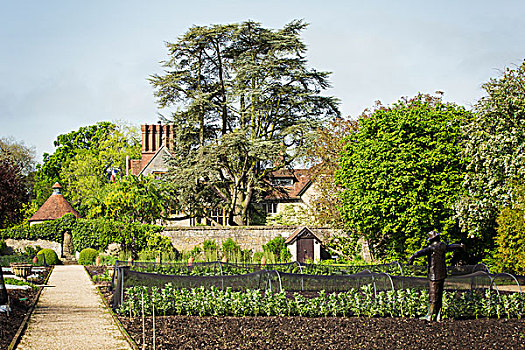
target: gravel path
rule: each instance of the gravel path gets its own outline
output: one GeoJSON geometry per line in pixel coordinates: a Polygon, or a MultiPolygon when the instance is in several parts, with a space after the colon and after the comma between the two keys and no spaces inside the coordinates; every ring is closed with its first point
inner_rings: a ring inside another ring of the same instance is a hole
{"type": "Polygon", "coordinates": [[[37,305],[32,315],[25,333],[17,349],[21,350],[32,349],[59,349],[63,350],[74,349],[131,349],[116,325],[110,313],[104,307],[100,296],[91,282],[83,266],[75,265],[68,265],[64,266],[55,266],[48,283],[49,287],[44,288],[37,305]]]}

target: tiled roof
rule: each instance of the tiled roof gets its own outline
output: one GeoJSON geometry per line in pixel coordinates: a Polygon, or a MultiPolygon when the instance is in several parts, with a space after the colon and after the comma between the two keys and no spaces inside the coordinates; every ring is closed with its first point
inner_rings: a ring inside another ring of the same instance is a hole
{"type": "MultiPolygon", "coordinates": [[[[61,194],[52,194],[46,201],[38,210],[28,221],[37,221],[52,220],[57,219],[63,217],[66,213],[71,213],[78,218],[80,218],[79,214],[61,194]]],[[[58,187],[53,186],[54,189],[58,187]]]]}
{"type": "Polygon", "coordinates": [[[318,241],[318,242],[322,242],[321,241],[308,227],[304,226],[303,227],[299,227],[285,240],[284,244],[288,245],[293,243],[298,239],[302,237],[312,238],[318,241]]]}
{"type": "Polygon", "coordinates": [[[271,173],[268,177],[271,182],[271,178],[293,178],[293,186],[280,186],[275,188],[268,193],[265,197],[266,200],[279,199],[300,199],[302,194],[308,187],[311,183],[310,177],[308,173],[308,169],[281,169],[271,173]]]}

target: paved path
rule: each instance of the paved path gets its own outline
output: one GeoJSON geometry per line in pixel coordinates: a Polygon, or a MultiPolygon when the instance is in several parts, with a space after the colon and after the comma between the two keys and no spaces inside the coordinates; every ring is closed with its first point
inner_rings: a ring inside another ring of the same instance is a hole
{"type": "Polygon", "coordinates": [[[59,349],[63,350],[74,349],[131,349],[129,345],[118,329],[110,313],[104,307],[100,296],[91,282],[87,273],[81,265],[67,265],[63,266],[55,266],[48,282],[49,287],[44,288],[37,305],[31,317],[26,331],[16,350],[39,349],[59,349]]]}

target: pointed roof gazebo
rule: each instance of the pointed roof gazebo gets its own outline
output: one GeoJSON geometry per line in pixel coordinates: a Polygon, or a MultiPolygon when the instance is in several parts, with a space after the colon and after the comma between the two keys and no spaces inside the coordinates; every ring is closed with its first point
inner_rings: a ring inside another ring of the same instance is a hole
{"type": "Polygon", "coordinates": [[[81,218],[79,214],[63,196],[60,192],[60,189],[63,187],[57,182],[52,186],[53,192],[51,195],[32,217],[28,220],[31,225],[39,223],[50,220],[58,219],[62,217],[66,214],[71,213],[77,217],[77,218],[81,218]]]}

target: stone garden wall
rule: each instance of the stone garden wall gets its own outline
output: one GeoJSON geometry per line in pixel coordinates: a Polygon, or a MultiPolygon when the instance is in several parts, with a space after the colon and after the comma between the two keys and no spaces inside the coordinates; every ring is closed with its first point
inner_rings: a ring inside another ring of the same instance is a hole
{"type": "MultiPolygon", "coordinates": [[[[162,234],[163,235],[170,238],[174,246],[180,251],[188,251],[192,250],[194,246],[202,244],[204,240],[215,240],[219,245],[229,238],[235,241],[240,245],[242,249],[251,249],[254,251],[262,251],[262,246],[272,239],[280,235],[286,239],[295,231],[297,227],[283,226],[252,226],[248,227],[166,227],[162,234]]],[[[332,230],[328,228],[309,228],[323,241],[331,235],[332,230]]]]}
{"type": "Polygon", "coordinates": [[[45,248],[54,250],[57,254],[58,258],[62,256],[62,247],[61,243],[56,242],[47,240],[43,240],[39,239],[38,240],[12,239],[5,239],[5,242],[10,252],[14,252],[18,251],[25,252],[26,247],[30,246],[34,247],[39,245],[42,249],[46,249],[45,248]]]}

